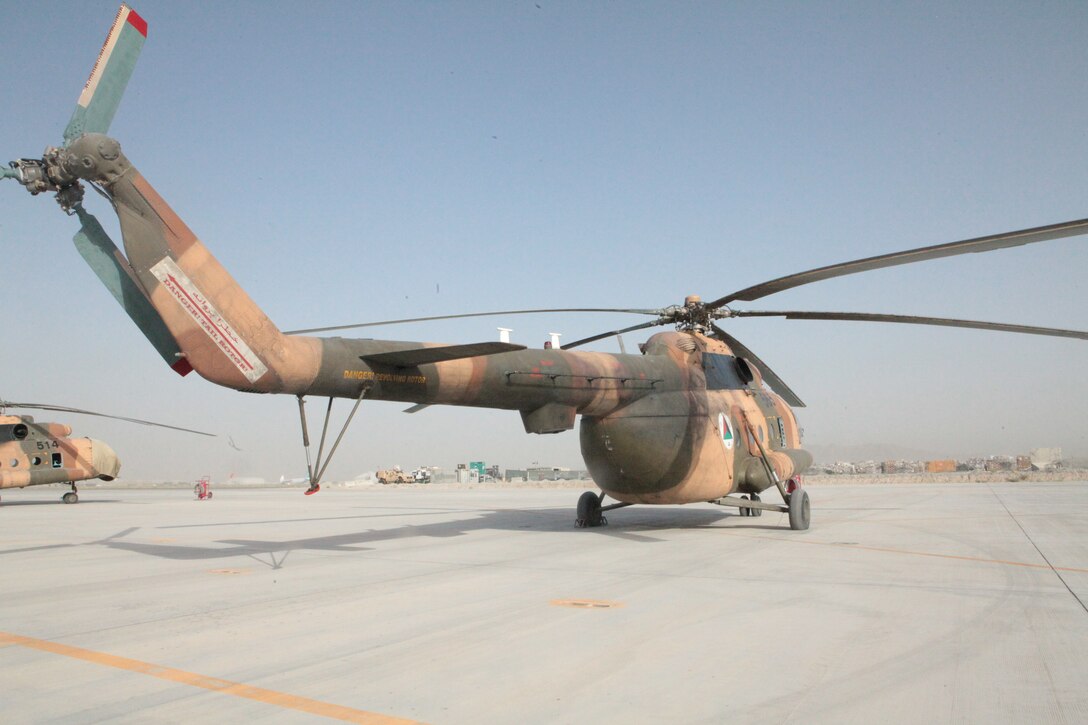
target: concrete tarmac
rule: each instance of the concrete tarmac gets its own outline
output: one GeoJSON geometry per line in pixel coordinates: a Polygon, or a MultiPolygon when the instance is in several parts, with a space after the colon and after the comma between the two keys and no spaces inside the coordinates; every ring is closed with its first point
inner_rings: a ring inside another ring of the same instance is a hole
{"type": "Polygon", "coordinates": [[[960,723],[1088,723],[1088,482],[999,484],[812,486],[812,529],[792,532],[783,514],[744,518],[716,506],[632,507],[610,513],[610,526],[588,531],[572,527],[578,490],[329,489],[309,498],[290,490],[219,490],[212,501],[199,502],[188,491],[84,490],[78,505],[61,505],[56,487],[4,492],[0,511],[0,722],[13,723],[321,722],[540,723],[960,723]]]}

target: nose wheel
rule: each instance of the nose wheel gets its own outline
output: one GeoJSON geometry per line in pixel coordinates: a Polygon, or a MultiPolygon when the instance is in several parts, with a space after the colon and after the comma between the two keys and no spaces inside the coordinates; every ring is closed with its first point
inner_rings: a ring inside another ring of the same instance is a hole
{"type": "Polygon", "coordinates": [[[591,491],[586,491],[580,497],[577,504],[576,526],[582,528],[589,528],[609,525],[603,512],[626,507],[632,505],[631,503],[621,502],[611,504],[606,506],[602,505],[606,493],[595,494],[591,491]]]}
{"type": "Polygon", "coordinates": [[[576,526],[583,528],[600,527],[598,526],[607,525],[607,520],[602,513],[602,497],[591,491],[586,491],[580,497],[577,503],[576,526]]]}

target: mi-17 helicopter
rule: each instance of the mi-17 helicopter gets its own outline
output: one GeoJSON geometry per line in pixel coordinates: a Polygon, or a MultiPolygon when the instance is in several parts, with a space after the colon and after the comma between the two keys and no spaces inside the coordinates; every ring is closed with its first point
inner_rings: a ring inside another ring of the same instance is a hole
{"type": "Polygon", "coordinates": [[[71,488],[60,498],[64,504],[78,503],[78,482],[97,478],[106,481],[114,480],[120,472],[120,460],[112,448],[102,441],[89,438],[71,438],[72,428],[66,424],[35,421],[32,416],[6,415],[8,408],[32,409],[103,417],[204,435],[212,434],[133,418],[103,414],[76,408],[43,404],[12,402],[0,399],[0,490],[57,483],[68,484],[71,488]]]}
{"type": "Polygon", "coordinates": [[[317,337],[306,335],[380,323],[281,332],[124,155],[118,142],[106,134],[147,33],[145,21],[123,5],[64,135],[64,146],[48,148],[40,159],[15,160],[4,173],[34,193],[54,192],[63,210],[81,219],[76,245],[170,366],[183,375],[192,370],[214,383],[246,392],[290,394],[298,398],[311,492],[316,492],[328,464],[362,400],[404,401],[415,405],[459,405],[519,411],[526,432],[542,434],[572,430],[580,414],[580,442],[585,464],[602,493],[586,492],[578,502],[576,523],[587,527],[605,524],[604,511],[633,504],[679,504],[709,502],[738,507],[747,516],[769,510],[787,513],[791,529],[809,528],[809,500],[800,478],[813,459],[803,448],[794,409],[805,404],[765,362],[721,326],[736,316],[922,324],[1088,339],[1087,332],[956,319],[867,313],[742,310],[730,306],[821,280],[915,262],[1041,242],[1088,233],[1088,219],[1079,220],[865,258],[777,278],[705,302],[691,295],[683,304],[656,309],[608,309],[519,310],[423,318],[430,319],[535,312],[623,312],[649,316],[649,320],[549,349],[533,350],[506,342],[448,344],[317,337]],[[327,411],[316,460],[311,463],[304,397],[349,398],[355,406],[326,456],[327,411]],[[82,203],[85,182],[106,196],[118,216],[125,252],[121,253],[82,203]],[[667,325],[676,330],[657,333],[639,346],[641,354],[610,354],[573,349],[613,335],[667,325]],[[783,503],[763,502],[760,495],[775,487],[783,503]],[[606,494],[618,502],[603,506],[606,494]]]}

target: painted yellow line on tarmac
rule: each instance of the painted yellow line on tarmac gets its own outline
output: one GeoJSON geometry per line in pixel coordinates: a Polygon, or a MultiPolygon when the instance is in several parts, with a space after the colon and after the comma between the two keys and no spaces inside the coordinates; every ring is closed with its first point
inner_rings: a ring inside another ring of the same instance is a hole
{"type": "Polygon", "coordinates": [[[734,535],[746,538],[755,538],[774,541],[823,546],[828,546],[849,549],[948,559],[990,564],[1080,573],[1088,573],[1088,568],[1052,566],[1045,563],[1034,563],[937,553],[885,547],[879,547],[845,543],[807,540],[796,538],[789,538],[736,533],[734,535]]]}
{"type": "Polygon", "coordinates": [[[221,693],[342,721],[370,725],[395,725],[411,723],[415,721],[350,708],[290,694],[198,674],[132,659],[35,638],[0,632],[0,646],[20,646],[76,659],[221,693]]]}

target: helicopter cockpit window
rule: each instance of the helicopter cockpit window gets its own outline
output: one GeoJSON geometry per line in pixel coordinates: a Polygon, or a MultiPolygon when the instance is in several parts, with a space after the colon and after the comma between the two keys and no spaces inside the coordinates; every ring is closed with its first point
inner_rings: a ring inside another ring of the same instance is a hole
{"type": "Polygon", "coordinates": [[[738,376],[734,356],[709,353],[703,353],[702,362],[706,377],[707,390],[742,389],[747,387],[738,376]]]}

